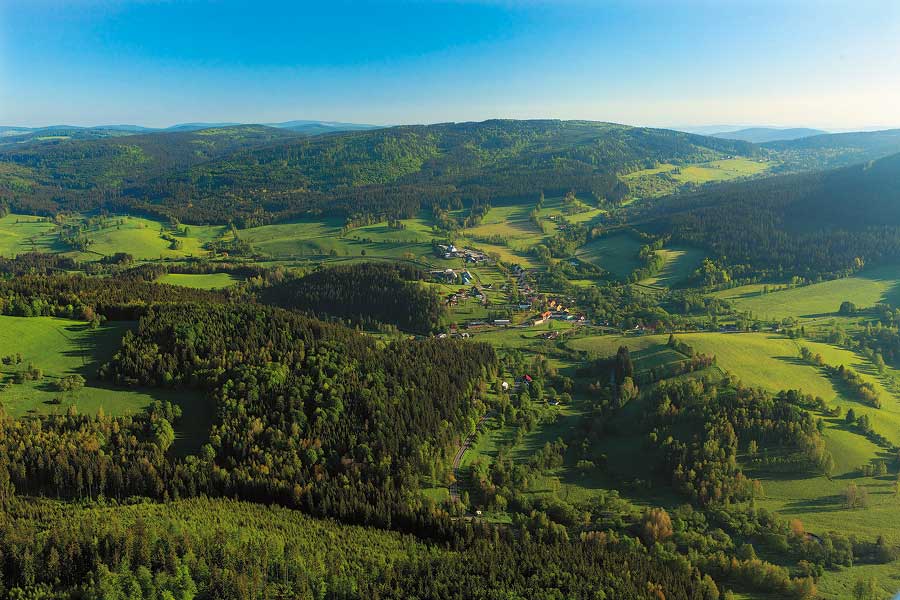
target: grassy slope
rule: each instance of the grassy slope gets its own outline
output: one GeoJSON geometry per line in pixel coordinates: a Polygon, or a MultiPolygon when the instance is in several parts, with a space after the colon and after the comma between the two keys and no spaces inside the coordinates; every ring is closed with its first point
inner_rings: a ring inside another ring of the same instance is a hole
{"type": "Polygon", "coordinates": [[[685,166],[680,168],[680,172],[672,176],[681,183],[693,183],[700,184],[715,181],[723,181],[761,174],[769,168],[771,164],[741,157],[685,166]]]}
{"type": "Polygon", "coordinates": [[[836,313],[843,300],[849,300],[860,306],[871,306],[880,302],[886,302],[900,306],[900,265],[886,265],[866,270],[849,278],[839,279],[806,286],[772,292],[763,295],[763,284],[756,284],[719,291],[714,295],[732,301],[737,309],[744,311],[750,311],[756,316],[762,318],[781,319],[786,317],[809,318],[836,313]]]}
{"type": "Polygon", "coordinates": [[[0,219],[0,256],[12,257],[20,253],[34,250],[48,252],[57,250],[54,244],[55,240],[46,234],[55,227],[52,223],[42,222],[38,217],[10,214],[0,219]]]}
{"type": "Polygon", "coordinates": [[[98,255],[110,255],[120,251],[132,254],[136,260],[150,260],[162,258],[181,258],[189,256],[202,256],[207,253],[202,247],[206,242],[219,238],[227,229],[219,226],[190,226],[188,236],[182,236],[166,231],[182,242],[182,248],[178,250],[169,249],[170,243],[160,236],[160,222],[144,218],[129,216],[124,218],[124,224],[87,232],[89,237],[94,240],[94,244],[90,247],[89,252],[79,257],[85,260],[95,260],[98,255]]]}
{"type": "Polygon", "coordinates": [[[578,252],[578,257],[598,265],[620,279],[626,277],[637,268],[642,266],[639,256],[640,249],[643,244],[639,239],[630,233],[618,232],[598,238],[581,247],[578,252]]]}
{"type": "Polygon", "coordinates": [[[678,185],[689,184],[699,185],[711,182],[719,182],[764,174],[767,170],[773,167],[774,163],[739,157],[717,160],[680,166],[665,162],[654,168],[635,171],[621,177],[633,189],[635,194],[642,197],[655,197],[675,192],[678,185]]]}
{"type": "Polygon", "coordinates": [[[183,274],[169,273],[156,280],[160,283],[203,289],[219,289],[231,286],[241,279],[229,273],[191,274],[183,274]]]}
{"type": "Polygon", "coordinates": [[[390,230],[383,223],[352,230],[346,237],[341,237],[342,219],[330,218],[323,221],[303,220],[290,223],[270,225],[247,229],[240,232],[241,238],[251,243],[255,249],[270,255],[275,259],[289,259],[307,256],[332,256],[336,258],[357,257],[361,256],[398,259],[409,253],[418,258],[430,252],[430,237],[425,241],[423,232],[424,224],[416,222],[405,230],[390,230]]]}
{"type": "MultiPolygon", "coordinates": [[[[800,389],[815,396],[820,396],[833,405],[839,404],[845,409],[853,407],[856,412],[869,414],[876,430],[900,444],[900,401],[885,388],[866,359],[847,350],[821,343],[793,340],[780,335],[760,333],[750,334],[694,333],[677,335],[679,339],[691,345],[698,352],[716,355],[718,367],[734,374],[747,385],[759,386],[772,391],[787,389],[800,389]],[[816,368],[799,361],[799,348],[801,344],[822,355],[828,364],[843,364],[856,370],[875,385],[883,399],[884,407],[879,410],[865,406],[846,394],[844,390],[816,368]]],[[[595,336],[576,339],[569,343],[575,349],[587,351],[596,356],[609,356],[614,354],[620,345],[625,345],[639,357],[662,348],[668,339],[667,335],[647,335],[643,336],[595,336]]]]}
{"type": "MultiPolygon", "coordinates": [[[[800,342],[766,334],[705,334],[680,334],[679,338],[694,346],[698,351],[716,354],[719,366],[734,373],[745,383],[770,389],[797,388],[824,397],[832,406],[840,403],[845,410],[852,406],[857,413],[868,413],[876,429],[888,436],[896,443],[900,441],[900,401],[886,391],[865,359],[849,351],[824,344],[804,341],[800,342]],[[876,384],[882,394],[884,408],[878,410],[865,407],[850,399],[816,368],[802,363],[796,359],[799,342],[821,353],[829,363],[850,365],[876,384]]],[[[762,479],[766,496],[756,504],[777,512],[786,518],[799,518],[810,531],[819,532],[835,530],[869,539],[884,535],[892,543],[900,543],[900,532],[884,524],[900,522],[900,499],[894,496],[891,486],[897,474],[893,468],[886,477],[859,477],[856,468],[875,459],[883,459],[893,466],[893,457],[863,437],[847,428],[841,419],[826,418],[825,441],[837,463],[832,477],[797,477],[775,473],[753,472],[752,476],[762,479]],[[842,492],[851,480],[869,491],[869,508],[848,511],[842,504],[842,492]]],[[[572,340],[571,347],[593,352],[600,356],[612,354],[622,343],[631,349],[639,371],[647,367],[647,358],[653,356],[666,341],[666,336],[594,336],[572,340]]],[[[888,591],[897,588],[896,564],[858,566],[849,571],[827,572],[818,585],[823,598],[848,598],[856,578],[875,577],[888,591]]],[[[625,477],[635,475],[628,468],[641,453],[641,439],[629,435],[626,418],[624,432],[610,439],[602,450],[609,456],[610,472],[625,477]]],[[[630,405],[625,409],[639,412],[637,407],[630,405]]]]}
{"type": "MultiPolygon", "coordinates": [[[[733,373],[746,384],[758,386],[774,391],[793,387],[824,398],[832,405],[840,404],[845,410],[852,406],[856,412],[869,414],[876,429],[896,442],[900,442],[900,401],[885,390],[865,360],[849,351],[819,343],[794,341],[784,337],[766,334],[731,334],[704,333],[678,335],[680,339],[692,345],[697,351],[716,355],[718,367],[733,373]],[[879,387],[885,407],[877,410],[862,405],[850,398],[818,369],[800,362],[798,358],[798,343],[809,346],[813,351],[822,353],[828,363],[851,365],[879,387]]],[[[887,458],[882,450],[861,436],[848,430],[839,419],[827,419],[826,441],[837,463],[833,481],[820,477],[798,479],[765,477],[764,484],[767,494],[765,505],[786,515],[800,517],[813,531],[850,526],[849,531],[872,537],[885,533],[900,542],[900,532],[879,532],[885,518],[900,519],[900,503],[889,493],[890,481],[856,477],[855,468],[877,458],[887,458]],[[869,488],[872,508],[865,511],[846,511],[841,508],[839,496],[850,478],[869,488]]],[[[611,355],[621,345],[628,345],[634,354],[639,368],[643,367],[641,359],[665,343],[666,336],[597,336],[573,340],[572,347],[601,355],[611,355]]]]}
{"type": "MultiPolygon", "coordinates": [[[[207,254],[202,246],[207,242],[221,237],[228,230],[220,226],[190,226],[188,235],[173,234],[183,244],[180,250],[169,249],[170,243],[160,236],[160,221],[133,216],[113,217],[107,227],[89,229],[85,234],[94,241],[87,252],[70,252],[58,242],[54,223],[40,222],[34,216],[8,215],[0,219],[0,255],[11,256],[34,249],[45,252],[62,252],[84,261],[91,261],[119,252],[129,253],[137,260],[156,260],[162,258],[184,258],[190,256],[201,256],[207,254]]],[[[167,228],[168,235],[174,233],[167,228]]]]}
{"type": "Polygon", "coordinates": [[[32,413],[64,412],[73,404],[80,413],[95,414],[101,407],[108,416],[139,412],[154,399],[167,400],[181,405],[184,417],[176,427],[175,451],[179,453],[194,452],[205,442],[213,413],[205,400],[189,393],[158,389],[127,389],[115,388],[96,378],[97,368],[111,357],[118,347],[122,335],[134,323],[110,322],[93,331],[83,322],[45,317],[28,318],[0,316],[0,356],[22,354],[21,365],[0,365],[0,371],[5,381],[14,371],[26,369],[30,362],[43,370],[44,376],[41,381],[28,381],[22,384],[11,383],[5,390],[0,391],[0,404],[7,413],[17,417],[32,413]],[[63,393],[54,390],[53,384],[59,377],[78,373],[88,381],[80,391],[63,393]]]}
{"type": "Polygon", "coordinates": [[[44,317],[27,318],[0,316],[0,355],[21,353],[23,361],[21,365],[0,365],[0,371],[6,375],[26,368],[31,361],[45,373],[42,381],[13,384],[0,393],[0,400],[8,413],[18,416],[34,411],[44,413],[66,410],[69,404],[75,404],[80,412],[95,413],[101,406],[107,414],[121,414],[140,410],[152,400],[152,395],[139,391],[112,389],[96,379],[96,368],[110,358],[117,348],[121,337],[132,324],[117,322],[106,324],[94,331],[82,322],[44,317]],[[62,393],[53,390],[52,385],[59,377],[76,373],[80,374],[89,381],[81,391],[62,393]],[[58,397],[62,404],[47,404],[58,397]]]}
{"type": "Polygon", "coordinates": [[[702,249],[682,246],[675,246],[657,251],[665,258],[666,263],[662,270],[654,276],[643,280],[639,283],[646,285],[674,287],[685,283],[707,255],[702,249]]]}

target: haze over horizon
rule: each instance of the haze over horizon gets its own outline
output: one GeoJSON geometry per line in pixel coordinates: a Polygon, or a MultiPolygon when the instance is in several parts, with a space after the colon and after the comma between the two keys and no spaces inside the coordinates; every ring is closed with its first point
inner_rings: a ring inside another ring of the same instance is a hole
{"type": "Polygon", "coordinates": [[[884,2],[841,3],[831,2],[691,2],[690,9],[664,2],[458,2],[302,3],[190,2],[184,3],[83,1],[70,3],[12,0],[0,6],[0,124],[21,126],[127,124],[160,127],[187,122],[274,122],[303,119],[384,125],[511,118],[584,119],[663,127],[693,127],[718,123],[845,130],[900,126],[900,7],[884,2]]]}

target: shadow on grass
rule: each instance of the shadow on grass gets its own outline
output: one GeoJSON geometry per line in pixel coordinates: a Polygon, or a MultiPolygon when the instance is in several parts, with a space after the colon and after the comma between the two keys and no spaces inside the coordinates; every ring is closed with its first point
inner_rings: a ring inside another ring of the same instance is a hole
{"type": "Polygon", "coordinates": [[[774,356],[773,358],[792,365],[801,366],[812,366],[800,358],[793,356],[774,356]]]}
{"type": "Polygon", "coordinates": [[[832,495],[811,499],[807,499],[789,502],[784,505],[783,510],[798,513],[811,513],[838,512],[847,510],[844,505],[844,498],[840,495],[832,495]]]}

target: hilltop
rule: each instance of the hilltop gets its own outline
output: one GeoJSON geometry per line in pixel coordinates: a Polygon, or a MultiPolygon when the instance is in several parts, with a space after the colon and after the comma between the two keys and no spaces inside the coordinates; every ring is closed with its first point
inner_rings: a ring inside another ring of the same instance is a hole
{"type": "Polygon", "coordinates": [[[697,244],[710,249],[726,263],[741,270],[777,275],[814,275],[824,273],[837,274],[858,268],[860,263],[879,262],[900,257],[900,153],[877,160],[836,169],[724,184],[679,197],[670,197],[643,209],[650,230],[664,231],[683,242],[697,244]]]}
{"type": "Polygon", "coordinates": [[[827,135],[828,131],[806,128],[783,128],[756,127],[752,128],[744,128],[739,130],[718,132],[709,134],[713,137],[746,141],[754,143],[761,143],[785,140],[793,140],[818,135],[827,135]]]}

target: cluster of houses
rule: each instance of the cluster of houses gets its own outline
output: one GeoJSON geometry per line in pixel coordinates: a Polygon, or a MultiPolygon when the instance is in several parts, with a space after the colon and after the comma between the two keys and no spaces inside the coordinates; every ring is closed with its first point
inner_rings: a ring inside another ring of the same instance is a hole
{"type": "Polygon", "coordinates": [[[530,387],[533,382],[533,378],[527,373],[520,377],[517,377],[512,385],[505,380],[501,382],[501,387],[502,391],[507,392],[511,390],[516,391],[522,387],[530,387]]]}
{"type": "Polygon", "coordinates": [[[445,245],[438,243],[436,252],[439,256],[445,259],[462,258],[467,263],[480,264],[487,263],[489,259],[486,254],[473,248],[465,247],[461,249],[452,244],[445,245]]]}
{"type": "Polygon", "coordinates": [[[433,279],[439,282],[452,284],[458,281],[465,285],[470,284],[474,279],[474,277],[470,271],[466,270],[458,271],[451,268],[448,268],[443,270],[432,270],[429,273],[433,279]]]}
{"type": "Polygon", "coordinates": [[[456,292],[449,294],[446,300],[446,304],[449,306],[457,306],[461,300],[465,300],[472,298],[487,306],[488,299],[481,289],[476,286],[473,286],[469,289],[465,288],[461,288],[456,292]]]}
{"type": "Polygon", "coordinates": [[[451,324],[449,333],[440,333],[437,337],[441,339],[453,338],[466,339],[471,337],[471,334],[467,332],[461,332],[455,324],[451,324]]]}
{"type": "Polygon", "coordinates": [[[575,315],[570,308],[565,306],[562,300],[553,299],[551,298],[545,304],[546,310],[535,316],[531,320],[532,326],[539,326],[553,319],[558,320],[576,321],[585,322],[585,315],[581,314],[575,315]]]}
{"type": "Polygon", "coordinates": [[[524,295],[532,293],[532,290],[527,279],[527,271],[517,264],[513,264],[510,269],[511,274],[516,278],[516,284],[520,292],[524,295]]]}
{"type": "MultiPolygon", "coordinates": [[[[503,392],[517,391],[524,387],[530,387],[533,382],[533,378],[527,373],[519,377],[517,377],[512,385],[506,381],[501,381],[501,388],[503,392]]],[[[552,399],[547,403],[551,406],[557,406],[561,403],[556,399],[552,399]]]]}
{"type": "Polygon", "coordinates": [[[557,311],[551,311],[547,310],[533,317],[530,321],[532,326],[539,326],[551,320],[559,320],[585,322],[586,318],[584,314],[575,315],[567,310],[563,312],[557,311]]]}

